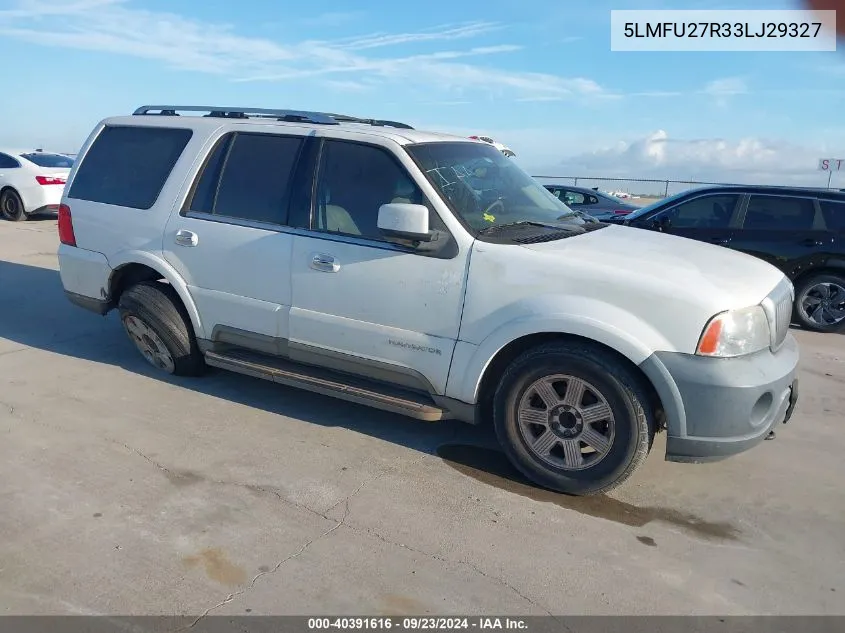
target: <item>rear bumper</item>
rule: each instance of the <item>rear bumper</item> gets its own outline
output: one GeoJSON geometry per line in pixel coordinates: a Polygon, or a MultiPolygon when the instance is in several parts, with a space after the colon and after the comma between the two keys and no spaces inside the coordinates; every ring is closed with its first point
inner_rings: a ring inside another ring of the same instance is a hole
{"type": "Polygon", "coordinates": [[[63,288],[68,299],[77,306],[104,315],[111,307],[108,294],[109,282],[112,271],[105,256],[100,253],[80,248],[60,244],[58,251],[59,271],[63,288]]]}
{"type": "Polygon", "coordinates": [[[797,369],[799,354],[797,341],[789,334],[784,345],[776,354],[766,350],[747,357],[728,359],[708,358],[679,353],[659,352],[645,361],[642,367],[655,385],[663,403],[667,421],[667,460],[692,463],[717,461],[748,450],[764,440],[776,424],[787,422],[792,417],[798,397],[797,369]],[[663,381],[660,385],[654,376],[663,381]]]}
{"type": "Polygon", "coordinates": [[[78,294],[65,290],[65,295],[70,302],[77,306],[100,315],[104,315],[108,313],[112,307],[109,301],[100,299],[93,298],[78,294]]]}
{"type": "Polygon", "coordinates": [[[32,214],[50,212],[56,212],[61,201],[64,189],[64,185],[37,185],[27,188],[21,191],[26,214],[32,214]]]}

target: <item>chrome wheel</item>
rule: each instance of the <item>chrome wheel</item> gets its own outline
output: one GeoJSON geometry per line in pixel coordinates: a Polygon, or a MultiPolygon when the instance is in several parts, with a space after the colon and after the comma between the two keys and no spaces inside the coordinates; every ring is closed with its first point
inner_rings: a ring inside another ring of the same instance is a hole
{"type": "Polygon", "coordinates": [[[809,287],[803,295],[800,302],[800,308],[807,320],[812,323],[824,327],[834,326],[845,320],[845,287],[837,283],[825,281],[809,287]]]}
{"type": "Polygon", "coordinates": [[[570,375],[550,375],[531,383],[519,402],[517,417],[520,433],[530,451],[538,458],[555,468],[567,470],[581,470],[592,467],[606,457],[613,443],[615,435],[615,422],[612,410],[605,396],[595,387],[586,381],[570,375]]]}
{"type": "Polygon", "coordinates": [[[161,339],[152,328],[139,318],[128,314],[123,320],[125,330],[145,359],[153,366],[172,374],[175,369],[175,363],[172,356],[161,339]]]}

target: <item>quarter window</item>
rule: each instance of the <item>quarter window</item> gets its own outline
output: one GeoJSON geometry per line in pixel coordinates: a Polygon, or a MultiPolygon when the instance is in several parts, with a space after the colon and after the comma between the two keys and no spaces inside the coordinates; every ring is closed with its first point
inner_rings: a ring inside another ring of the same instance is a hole
{"type": "Polygon", "coordinates": [[[665,216],[670,222],[672,228],[728,228],[738,199],[738,195],[722,194],[699,197],[678,205],[658,215],[661,220],[665,216]]]}
{"type": "Polygon", "coordinates": [[[751,195],[744,221],[743,227],[750,230],[808,231],[813,229],[815,217],[815,206],[812,199],[796,197],[758,196],[751,195]]]}
{"type": "Polygon", "coordinates": [[[82,160],[69,192],[69,198],[139,209],[148,209],[153,206],[173,168],[192,135],[191,130],[185,129],[142,126],[107,126],[100,133],[82,160]]]}
{"type": "Polygon", "coordinates": [[[384,204],[395,202],[425,204],[423,193],[392,155],[385,150],[372,146],[336,140],[327,140],[323,148],[319,174],[317,203],[312,226],[318,230],[379,239],[384,239],[377,227],[379,208],[384,204]]]}

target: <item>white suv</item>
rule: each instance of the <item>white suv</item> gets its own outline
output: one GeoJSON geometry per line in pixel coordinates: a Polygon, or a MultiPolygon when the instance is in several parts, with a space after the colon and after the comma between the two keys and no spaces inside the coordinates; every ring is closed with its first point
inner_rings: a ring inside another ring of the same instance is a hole
{"type": "Polygon", "coordinates": [[[117,307],[127,334],[151,364],[171,374],[197,375],[211,365],[429,421],[456,419],[472,423],[492,421],[504,451],[520,470],[539,485],[576,495],[604,492],[624,482],[647,457],[656,431],[667,430],[666,460],[696,462],[718,460],[752,447],[792,414],[796,398],[797,343],[789,332],[793,287],[778,269],[753,257],[687,239],[599,223],[573,212],[489,143],[419,131],[399,123],[285,110],[144,106],[131,115],[101,121],[87,140],[69,177],[59,214],[61,280],[71,302],[104,315],[117,307]]]}

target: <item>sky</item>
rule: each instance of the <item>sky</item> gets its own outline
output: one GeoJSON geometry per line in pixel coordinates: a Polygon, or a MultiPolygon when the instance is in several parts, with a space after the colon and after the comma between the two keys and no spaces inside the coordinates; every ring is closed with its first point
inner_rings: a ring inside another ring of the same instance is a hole
{"type": "MultiPolygon", "coordinates": [[[[286,108],[335,112],[403,121],[421,129],[491,136],[515,150],[518,161],[531,175],[671,179],[826,186],[828,176],[817,170],[819,158],[845,158],[845,41],[836,53],[614,52],[610,50],[610,9],[799,9],[798,1],[719,0],[479,0],[371,1],[199,0],[0,0],[0,72],[4,93],[0,105],[0,146],[35,147],[75,153],[99,119],[130,113],[141,104],[187,104],[286,108]]],[[[838,173],[831,184],[845,188],[845,172],[838,173]]]]}

